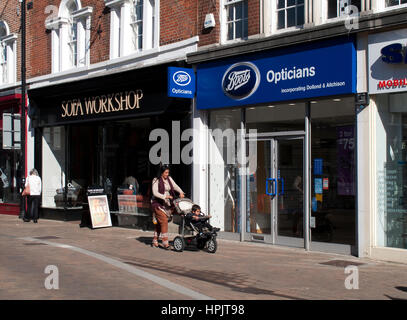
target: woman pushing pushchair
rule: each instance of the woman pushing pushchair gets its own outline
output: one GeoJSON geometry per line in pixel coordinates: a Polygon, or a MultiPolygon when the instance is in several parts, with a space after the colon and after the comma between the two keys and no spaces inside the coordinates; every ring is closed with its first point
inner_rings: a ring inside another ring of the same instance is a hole
{"type": "Polygon", "coordinates": [[[184,193],[180,187],[175,182],[170,176],[170,168],[167,166],[162,166],[160,170],[160,174],[159,178],[155,178],[152,183],[152,189],[153,197],[151,202],[153,213],[153,221],[155,217],[155,230],[152,245],[154,248],[158,248],[158,238],[161,237],[163,248],[168,250],[170,247],[168,240],[168,223],[171,219],[174,209],[173,201],[176,197],[176,192],[179,193],[179,198],[184,198],[184,193]]]}

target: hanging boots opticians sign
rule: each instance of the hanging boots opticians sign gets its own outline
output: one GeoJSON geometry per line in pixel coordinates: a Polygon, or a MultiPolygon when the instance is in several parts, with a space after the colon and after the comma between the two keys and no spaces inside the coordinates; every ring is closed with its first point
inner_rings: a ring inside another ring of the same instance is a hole
{"type": "Polygon", "coordinates": [[[64,118],[68,117],[68,118],[80,116],[93,115],[104,113],[112,113],[136,109],[140,109],[140,102],[143,98],[143,94],[142,90],[135,90],[133,91],[128,91],[97,96],[73,99],[72,100],[62,101],[61,106],[61,117],[64,118]]]}
{"type": "Polygon", "coordinates": [[[186,68],[172,67],[168,67],[168,97],[185,98],[193,98],[195,94],[195,86],[196,88],[195,79],[195,74],[193,69],[186,68]]]}

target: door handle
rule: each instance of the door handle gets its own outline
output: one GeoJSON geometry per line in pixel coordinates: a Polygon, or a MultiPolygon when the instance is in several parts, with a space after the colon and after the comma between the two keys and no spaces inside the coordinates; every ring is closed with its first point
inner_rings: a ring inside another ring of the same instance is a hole
{"type": "Polygon", "coordinates": [[[270,196],[275,196],[276,194],[276,181],[277,183],[276,179],[272,178],[267,178],[266,181],[266,194],[270,196]],[[272,188],[273,192],[269,192],[269,182],[273,183],[272,184],[272,188]]]}
{"type": "Polygon", "coordinates": [[[281,181],[281,192],[278,193],[279,197],[280,195],[284,195],[284,178],[279,178],[278,181],[281,181]]]}

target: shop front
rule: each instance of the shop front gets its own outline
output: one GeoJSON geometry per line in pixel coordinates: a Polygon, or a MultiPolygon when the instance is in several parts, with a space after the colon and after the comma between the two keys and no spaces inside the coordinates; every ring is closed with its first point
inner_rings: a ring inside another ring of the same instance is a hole
{"type": "Polygon", "coordinates": [[[371,151],[370,155],[373,160],[370,169],[371,183],[373,187],[371,198],[372,206],[370,216],[367,221],[370,221],[369,240],[365,242],[366,254],[376,258],[395,261],[407,262],[407,109],[407,61],[406,57],[407,29],[400,29],[382,33],[370,34],[368,38],[369,80],[369,93],[371,102],[369,108],[371,123],[371,133],[374,138],[371,142],[371,151]]]}
{"type": "Polygon", "coordinates": [[[353,40],[347,38],[234,57],[226,60],[203,63],[197,66],[197,111],[207,124],[208,173],[202,180],[208,179],[208,198],[207,209],[213,217],[213,224],[221,228],[223,237],[244,241],[254,241],[341,253],[351,254],[357,245],[356,232],[356,133],[355,129],[356,55],[353,40]]]}
{"type": "Polygon", "coordinates": [[[19,194],[22,168],[21,165],[21,110],[20,106],[21,102],[21,95],[10,91],[0,95],[0,132],[1,138],[0,167],[0,214],[5,214],[20,215],[20,204],[21,198],[19,194]]]}
{"type": "MultiPolygon", "coordinates": [[[[33,112],[33,121],[36,132],[35,158],[35,166],[39,168],[43,180],[42,215],[49,217],[56,216],[60,211],[66,218],[86,207],[88,189],[102,189],[108,198],[110,210],[121,220],[134,224],[134,216],[145,216],[144,222],[151,221],[150,202],[152,179],[156,176],[161,163],[167,163],[171,155],[157,154],[151,162],[150,155],[151,148],[158,140],[151,141],[150,134],[155,127],[170,133],[175,122],[181,129],[190,127],[190,100],[167,97],[167,66],[163,65],[115,74],[56,86],[33,89],[29,91],[30,101],[33,112]]],[[[171,175],[188,193],[191,177],[189,167],[180,163],[171,165],[171,175]]]]}

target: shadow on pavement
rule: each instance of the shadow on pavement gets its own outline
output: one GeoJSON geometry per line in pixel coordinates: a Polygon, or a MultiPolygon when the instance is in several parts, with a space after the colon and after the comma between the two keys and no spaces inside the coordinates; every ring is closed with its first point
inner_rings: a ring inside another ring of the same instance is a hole
{"type": "Polygon", "coordinates": [[[407,299],[405,299],[393,297],[390,296],[385,294],[384,297],[385,295],[388,299],[393,300],[407,300],[407,299]]]}
{"type": "Polygon", "coordinates": [[[401,291],[406,292],[407,292],[407,287],[397,286],[395,288],[401,291]]]}
{"type": "Polygon", "coordinates": [[[277,293],[273,291],[256,287],[251,284],[246,274],[233,272],[226,273],[212,270],[197,270],[177,265],[178,266],[173,266],[159,262],[155,262],[143,259],[137,259],[137,262],[126,261],[127,264],[133,265],[139,267],[151,269],[171,274],[185,277],[227,287],[234,291],[250,294],[259,295],[270,295],[288,299],[301,300],[306,300],[302,298],[277,293]]]}

